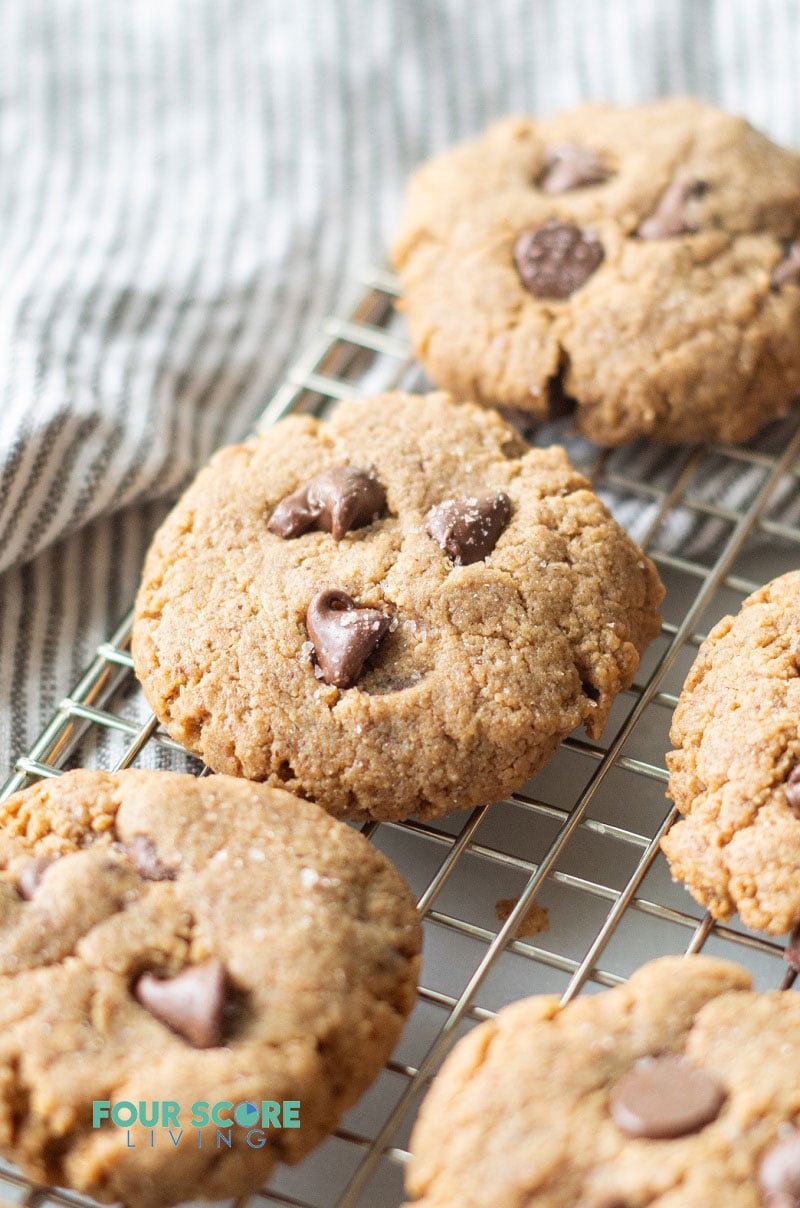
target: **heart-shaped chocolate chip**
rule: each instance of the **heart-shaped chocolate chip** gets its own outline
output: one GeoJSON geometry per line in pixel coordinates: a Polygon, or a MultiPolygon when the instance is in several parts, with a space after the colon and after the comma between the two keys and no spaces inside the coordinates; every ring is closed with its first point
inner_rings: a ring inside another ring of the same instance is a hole
{"type": "Polygon", "coordinates": [[[425,528],[428,533],[457,565],[468,565],[483,559],[494,549],[498,539],[510,520],[512,503],[506,494],[498,491],[443,502],[431,508],[425,516],[425,528]]]}
{"type": "Polygon", "coordinates": [[[125,848],[126,854],[142,878],[149,881],[172,881],[176,879],[177,874],[175,869],[168,866],[160,859],[156,846],[152,839],[146,835],[142,833],[134,835],[125,848]]]}
{"type": "Polygon", "coordinates": [[[539,189],[550,195],[557,195],[571,190],[604,182],[611,174],[604,164],[594,152],[577,144],[567,143],[552,148],[546,155],[543,170],[538,181],[539,189]]]}
{"type": "Polygon", "coordinates": [[[640,224],[637,233],[642,239],[656,239],[676,237],[688,233],[694,233],[698,228],[691,216],[691,202],[703,196],[708,188],[706,182],[690,176],[679,176],[665,189],[653,213],[640,224]]]}
{"type": "Polygon", "coordinates": [[[20,896],[26,900],[32,900],[48,868],[59,858],[54,855],[41,855],[30,860],[22,869],[18,877],[17,886],[20,896]]]}
{"type": "Polygon", "coordinates": [[[757,1181],[764,1208],[800,1208],[800,1132],[795,1130],[770,1146],[761,1157],[757,1172],[757,1181]]]}
{"type": "Polygon", "coordinates": [[[605,258],[603,246],[593,235],[570,223],[559,222],[553,219],[541,226],[528,228],[519,233],[513,248],[513,257],[522,283],[529,292],[542,299],[566,299],[589,279],[605,258]]]}
{"type": "Polygon", "coordinates": [[[788,284],[800,286],[800,240],[796,240],[787,247],[782,258],[774,268],[771,277],[771,286],[777,290],[788,284]]]}
{"type": "Polygon", "coordinates": [[[354,600],[341,589],[327,589],[314,597],[308,607],[306,618],[307,631],[314,648],[319,673],[324,682],[340,688],[350,688],[357,679],[367,659],[377,647],[391,626],[391,617],[373,608],[357,606],[354,600]]]}
{"type": "Polygon", "coordinates": [[[322,472],[314,477],[300,489],[282,500],[276,507],[268,524],[269,530],[283,538],[296,537],[313,528],[330,532],[336,540],[341,540],[346,533],[369,524],[386,512],[386,490],[372,472],[345,465],[341,465],[322,472]]]}
{"type": "Polygon", "coordinates": [[[665,1054],[636,1064],[614,1087],[609,1102],[611,1116],[619,1128],[629,1136],[653,1139],[671,1139],[698,1131],[717,1117],[726,1097],[725,1090],[713,1075],[679,1055],[665,1054]]]}
{"type": "Polygon", "coordinates": [[[137,981],[134,990],[136,998],[150,1013],[196,1048],[219,1047],[223,1042],[223,1028],[228,980],[225,968],[219,960],[212,958],[200,964],[190,967],[173,978],[160,978],[151,973],[143,973],[137,981]]]}

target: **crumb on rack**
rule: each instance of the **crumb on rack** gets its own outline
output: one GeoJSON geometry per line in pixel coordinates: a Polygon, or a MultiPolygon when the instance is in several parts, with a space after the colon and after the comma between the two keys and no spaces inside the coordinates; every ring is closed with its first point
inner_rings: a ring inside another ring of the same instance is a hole
{"type": "MultiPolygon", "coordinates": [[[[546,908],[537,903],[533,902],[518,924],[514,934],[517,939],[538,934],[548,929],[549,925],[549,914],[546,908]]],[[[504,898],[497,901],[495,907],[496,917],[501,922],[505,922],[519,902],[519,898],[504,898]]]]}

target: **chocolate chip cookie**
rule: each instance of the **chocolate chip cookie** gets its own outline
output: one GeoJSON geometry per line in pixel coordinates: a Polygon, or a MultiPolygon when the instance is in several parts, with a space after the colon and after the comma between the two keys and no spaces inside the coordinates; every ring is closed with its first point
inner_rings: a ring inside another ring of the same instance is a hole
{"type": "Polygon", "coordinates": [[[716,918],[727,919],[737,910],[745,924],[780,935],[800,923],[800,577],[800,571],[781,576],[745,600],[738,615],[719,622],[702,645],[685,684],[672,722],[671,739],[677,749],[666,757],[671,774],[668,793],[685,816],[661,841],[673,873],[716,918]]]}
{"type": "Polygon", "coordinates": [[[394,248],[414,347],[436,384],[488,404],[521,408],[543,418],[569,400],[578,429],[600,444],[616,445],[645,433],[671,443],[707,439],[746,440],[770,417],[784,413],[800,386],[800,154],[777,147],[743,120],[697,101],[674,98],[628,110],[593,104],[548,120],[512,119],[499,122],[472,144],[457,146],[420,168],[411,180],[402,225],[394,248]]]}
{"type": "Polygon", "coordinates": [[[254,441],[218,452],[158,532],[145,566],[133,631],[133,662],[150,704],[172,735],[218,771],[280,784],[343,817],[389,819],[433,815],[494,800],[518,787],[580,722],[599,736],[615,695],[631,683],[642,649],[658,631],[662,588],[654,567],[614,521],[560,449],[531,450],[497,414],[446,397],[393,394],[340,405],[330,422],[291,416],[254,441]]]}
{"type": "Polygon", "coordinates": [[[737,965],[702,956],[664,958],[642,967],[624,987],[579,999],[560,1009],[556,998],[532,998],[510,1006],[463,1038],[446,1062],[426,1099],[412,1137],[407,1186],[417,1208],[626,1208],[708,1208],[722,1204],[745,1208],[794,1208],[800,1186],[800,1100],[796,1083],[800,1059],[800,996],[789,991],[751,992],[749,975],[737,965]]]}
{"type": "Polygon", "coordinates": [[[191,1198],[227,1199],[257,1189],[278,1160],[294,1163],[326,1136],[387,1060],[414,1001],[421,937],[412,895],[390,863],[356,832],[282,791],[222,776],[199,779],[171,773],[78,771],[20,792],[0,807],[0,1152],[38,1181],[71,1187],[102,1201],[122,1201],[131,1208],[158,1208],[191,1198]],[[118,1126],[108,1117],[109,1106],[144,1104],[151,1124],[153,1102],[176,1102],[181,1110],[171,1138],[159,1118],[151,1148],[150,1128],[118,1126]],[[218,1143],[214,1124],[192,1127],[193,1104],[228,1104],[220,1120],[235,1118],[230,1146],[218,1143]],[[264,1102],[293,1104],[294,1126],[261,1128],[261,1138],[238,1120],[262,1126],[264,1102]]]}

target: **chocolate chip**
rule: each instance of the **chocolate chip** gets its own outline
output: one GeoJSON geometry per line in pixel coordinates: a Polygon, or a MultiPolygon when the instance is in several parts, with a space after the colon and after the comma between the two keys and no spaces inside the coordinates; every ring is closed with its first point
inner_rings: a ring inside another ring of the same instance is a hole
{"type": "Polygon", "coordinates": [[[21,897],[26,900],[32,900],[42,880],[47,869],[59,858],[54,855],[41,855],[30,860],[22,869],[18,877],[17,886],[21,897]]]}
{"type": "Polygon", "coordinates": [[[219,1047],[223,1042],[223,1027],[225,1012],[227,985],[227,972],[219,960],[212,958],[189,968],[172,978],[160,978],[151,973],[143,973],[135,983],[134,991],[136,998],[149,1012],[196,1048],[219,1047]]]}
{"type": "Polygon", "coordinates": [[[565,299],[586,282],[604,260],[604,251],[600,242],[592,235],[573,224],[550,220],[542,226],[524,229],[516,239],[513,250],[514,260],[523,285],[538,298],[565,299]]]}
{"type": "Polygon", "coordinates": [[[757,1182],[765,1208],[800,1208],[800,1132],[795,1131],[773,1144],[761,1157],[757,1172],[757,1182]]]}
{"type": "Polygon", "coordinates": [[[318,524],[339,540],[349,531],[365,526],[385,513],[386,507],[386,493],[383,486],[372,473],[347,466],[340,466],[325,472],[312,479],[307,488],[309,504],[319,512],[318,524]]]}
{"type": "Polygon", "coordinates": [[[468,565],[483,559],[494,549],[500,535],[510,521],[511,505],[509,497],[504,492],[488,492],[456,500],[448,500],[431,508],[425,516],[425,528],[428,533],[457,565],[468,565]]]}
{"type": "Polygon", "coordinates": [[[135,835],[125,847],[125,851],[132,863],[143,879],[150,881],[174,881],[177,875],[176,870],[163,863],[159,857],[156,846],[150,837],[141,833],[135,835]]]}
{"type": "Polygon", "coordinates": [[[669,238],[697,231],[697,225],[690,218],[690,203],[705,194],[708,187],[705,182],[694,177],[678,176],[664,191],[653,213],[640,224],[637,233],[643,239],[669,238]]]}
{"type": "Polygon", "coordinates": [[[294,538],[306,532],[315,525],[318,517],[308,500],[306,486],[282,499],[275,508],[267,526],[268,530],[284,539],[294,538]]]}
{"type": "Polygon", "coordinates": [[[788,284],[800,286],[800,240],[796,240],[785,249],[783,257],[774,268],[771,277],[771,284],[774,289],[778,290],[783,286],[788,284]]]}
{"type": "Polygon", "coordinates": [[[386,491],[373,473],[350,466],[343,465],[321,472],[297,491],[283,499],[276,507],[268,524],[269,530],[284,538],[296,537],[312,528],[318,528],[332,533],[334,539],[341,540],[347,532],[367,525],[386,512],[386,491]]]}
{"type": "Polygon", "coordinates": [[[543,171],[537,183],[544,192],[550,195],[557,195],[574,189],[604,182],[611,175],[609,171],[594,152],[577,144],[567,143],[553,148],[548,152],[545,158],[543,171]]]}
{"type": "Polygon", "coordinates": [[[637,1063],[617,1084],[610,1095],[610,1113],[617,1126],[629,1136],[653,1139],[670,1139],[698,1131],[717,1117],[726,1096],[725,1091],[715,1077],[682,1057],[668,1054],[637,1063]]]}
{"type": "Polygon", "coordinates": [[[375,609],[357,606],[352,598],[341,589],[329,589],[319,593],[310,603],[306,615],[306,627],[315,651],[317,665],[324,682],[342,688],[351,687],[357,679],[367,658],[371,655],[390,628],[391,618],[375,609]]]}

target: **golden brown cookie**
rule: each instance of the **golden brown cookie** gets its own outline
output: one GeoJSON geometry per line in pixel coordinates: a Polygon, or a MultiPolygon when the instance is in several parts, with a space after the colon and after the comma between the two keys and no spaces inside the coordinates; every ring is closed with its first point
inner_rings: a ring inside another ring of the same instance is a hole
{"type": "Polygon", "coordinates": [[[514,1004],[474,1030],[456,1046],[432,1086],[412,1135],[406,1186],[417,1208],[700,1208],[794,1208],[800,1184],[800,1096],[797,1074],[800,1063],[800,996],[790,991],[750,992],[750,976],[738,965],[702,956],[662,958],[641,968],[624,987],[576,1000],[561,1010],[555,998],[533,998],[514,1004]]]}
{"type": "Polygon", "coordinates": [[[415,172],[394,251],[415,351],[438,385],[488,404],[519,407],[542,417],[571,399],[578,429],[600,444],[618,445],[644,433],[672,443],[705,439],[746,440],[768,419],[786,411],[800,384],[800,155],[773,144],[744,121],[698,101],[674,98],[627,110],[593,104],[548,120],[507,119],[475,141],[449,150],[415,172]]]}
{"type": "Polygon", "coordinates": [[[0,1152],[37,1181],[72,1187],[101,1201],[122,1201],[131,1208],[157,1208],[191,1198],[225,1199],[256,1190],[277,1161],[295,1163],[330,1132],[387,1060],[414,1002],[421,934],[411,893],[389,862],[356,832],[285,792],[222,776],[199,779],[174,773],[76,771],[18,793],[0,807],[0,1152]],[[183,1134],[176,1147],[159,1118],[153,1147],[145,1127],[118,1127],[108,1116],[111,1106],[144,1104],[151,1123],[154,1101],[178,1103],[183,1134]],[[228,1104],[218,1119],[234,1121],[230,1146],[218,1144],[216,1126],[192,1127],[193,1104],[228,1104]],[[263,1103],[294,1104],[294,1118],[269,1116],[287,1126],[263,1128],[263,1103]],[[96,1102],[109,1108],[94,1128],[96,1102]]]}
{"type": "Polygon", "coordinates": [[[216,770],[280,784],[342,816],[390,819],[432,815],[496,799],[519,787],[578,723],[599,736],[615,695],[632,682],[642,648],[658,633],[662,588],[654,567],[616,523],[560,449],[531,450],[497,414],[440,396],[394,395],[340,405],[331,421],[289,417],[257,440],[219,452],[186,493],[153,541],[137,601],[133,637],[134,664],[149,702],[171,734],[216,770]]]}
{"type": "Polygon", "coordinates": [[[800,571],[778,578],[745,600],[738,615],[720,620],[702,645],[685,684],[672,722],[671,739],[677,749],[666,757],[671,774],[668,793],[685,816],[661,841],[673,873],[716,918],[727,919],[737,910],[745,924],[780,935],[800,923],[800,668],[800,571]]]}

